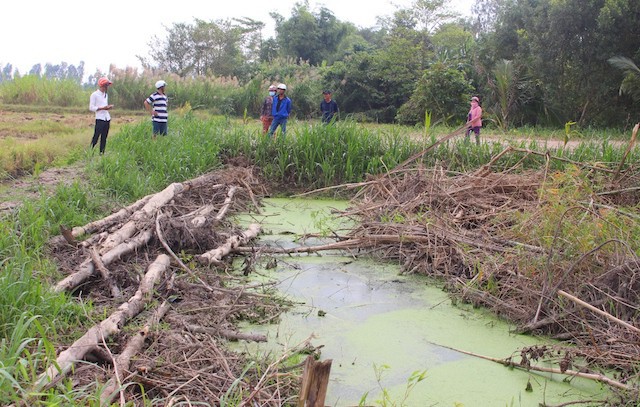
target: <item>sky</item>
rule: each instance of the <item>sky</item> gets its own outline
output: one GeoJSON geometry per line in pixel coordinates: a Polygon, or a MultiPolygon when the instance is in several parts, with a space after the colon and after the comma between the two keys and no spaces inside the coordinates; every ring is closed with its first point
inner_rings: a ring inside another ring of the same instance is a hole
{"type": "MultiPolygon", "coordinates": [[[[85,64],[85,77],[98,71],[107,72],[111,63],[118,68],[141,67],[137,55],[148,57],[150,43],[154,37],[164,38],[165,27],[170,27],[175,23],[193,23],[196,18],[207,21],[239,17],[248,17],[266,23],[265,38],[273,35],[273,20],[268,13],[276,12],[288,19],[296,0],[279,0],[275,2],[252,0],[157,0],[151,1],[129,0],[111,0],[95,3],[82,0],[63,0],[59,1],[43,0],[19,0],[8,3],[3,12],[3,21],[0,25],[0,68],[9,63],[23,74],[27,73],[37,63],[57,65],[63,62],[78,66],[82,60],[85,64]]],[[[408,7],[412,0],[309,0],[310,9],[314,11],[321,7],[327,7],[340,21],[348,21],[360,27],[375,27],[377,16],[390,16],[399,7],[408,7]]],[[[450,9],[468,16],[473,0],[449,0],[450,9]]]]}

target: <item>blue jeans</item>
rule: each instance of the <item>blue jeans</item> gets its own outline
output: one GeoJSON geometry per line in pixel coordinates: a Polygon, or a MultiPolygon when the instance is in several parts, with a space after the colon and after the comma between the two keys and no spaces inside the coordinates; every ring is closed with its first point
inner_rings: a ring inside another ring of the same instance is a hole
{"type": "Polygon", "coordinates": [[[274,118],[267,135],[270,137],[272,137],[276,130],[278,126],[281,126],[281,130],[283,137],[286,133],[286,126],[288,117],[274,117],[274,118]]]}
{"type": "Polygon", "coordinates": [[[162,135],[167,135],[167,128],[168,130],[167,122],[162,122],[152,121],[153,130],[153,134],[154,136],[159,134],[162,135]]]}

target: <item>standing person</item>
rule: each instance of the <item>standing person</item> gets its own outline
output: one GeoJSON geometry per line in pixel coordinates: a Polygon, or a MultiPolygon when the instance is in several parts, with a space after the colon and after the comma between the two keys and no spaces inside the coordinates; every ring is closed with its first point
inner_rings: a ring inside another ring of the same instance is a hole
{"type": "Polygon", "coordinates": [[[324,100],[320,104],[320,108],[322,115],[322,123],[327,124],[331,122],[335,114],[336,116],[339,112],[338,106],[336,101],[332,99],[332,94],[330,90],[324,90],[323,93],[324,100]]]}
{"type": "Polygon", "coordinates": [[[480,130],[482,126],[482,109],[480,105],[479,98],[475,96],[471,98],[470,105],[470,109],[468,115],[466,136],[465,141],[468,142],[471,131],[475,133],[476,144],[480,145],[480,130]]]}
{"type": "Polygon", "coordinates": [[[292,105],[291,99],[284,95],[288,87],[285,84],[281,83],[277,85],[277,94],[274,98],[272,108],[273,121],[268,132],[269,137],[273,136],[278,126],[281,126],[281,130],[283,137],[286,133],[286,124],[291,111],[292,105]]]}
{"type": "Polygon", "coordinates": [[[155,85],[157,90],[144,101],[144,108],[151,114],[153,129],[153,138],[155,138],[158,134],[166,136],[168,128],[168,111],[167,109],[168,99],[165,93],[166,82],[163,80],[158,80],[155,85]]]}
{"type": "Polygon", "coordinates": [[[105,77],[98,79],[98,89],[90,95],[90,101],[89,110],[95,113],[95,121],[94,134],[91,143],[91,148],[94,148],[100,138],[100,144],[99,148],[100,154],[104,154],[108,134],[110,127],[110,115],[109,110],[113,109],[113,105],[108,104],[108,98],[107,89],[113,83],[105,77]]]}
{"type": "Polygon", "coordinates": [[[260,119],[262,123],[263,127],[263,134],[267,134],[268,131],[273,121],[272,109],[273,101],[277,89],[275,85],[271,85],[268,89],[269,94],[264,100],[261,108],[260,115],[260,119]]]}

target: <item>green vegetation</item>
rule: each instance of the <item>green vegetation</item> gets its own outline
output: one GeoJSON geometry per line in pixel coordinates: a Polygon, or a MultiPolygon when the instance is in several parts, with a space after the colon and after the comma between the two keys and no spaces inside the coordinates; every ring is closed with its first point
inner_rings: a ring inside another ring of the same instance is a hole
{"type": "MultiPolygon", "coordinates": [[[[186,110],[176,114],[171,123],[169,136],[151,140],[149,124],[145,122],[126,125],[110,139],[106,155],[102,156],[89,152],[76,155],[78,163],[85,165],[90,182],[86,185],[59,186],[53,195],[26,202],[16,211],[0,218],[0,256],[2,260],[0,324],[3,328],[0,343],[0,400],[7,402],[23,398],[44,359],[53,355],[53,348],[47,338],[74,337],[91,312],[91,304],[75,305],[62,294],[53,294],[48,289],[49,283],[59,277],[58,272],[45,253],[45,243],[50,236],[57,234],[60,225],[80,225],[104,215],[114,208],[161,189],[171,182],[182,181],[218,167],[229,158],[242,156],[260,168],[266,180],[288,190],[305,190],[364,180],[367,174],[379,174],[388,171],[436,140],[433,135],[426,139],[423,133],[415,141],[398,127],[384,126],[365,126],[346,120],[331,126],[294,122],[286,135],[270,139],[263,137],[257,123],[247,124],[220,116],[202,119],[197,112],[186,110]]],[[[513,230],[548,239],[559,220],[565,195],[583,194],[587,200],[588,190],[580,187],[579,176],[565,163],[554,159],[550,168],[552,172],[545,194],[554,194],[559,208],[550,207],[546,223],[527,226],[526,213],[519,222],[524,226],[513,230]],[[562,171],[570,169],[563,178],[562,171]]],[[[445,164],[450,171],[466,171],[477,168],[504,148],[498,144],[467,145],[461,140],[443,144],[422,158],[428,167],[445,164]]],[[[606,212],[600,224],[590,225],[562,222],[576,241],[576,254],[586,249],[596,240],[602,241],[622,233],[632,241],[637,232],[614,212],[606,212]]],[[[616,163],[623,157],[624,147],[616,147],[606,141],[583,144],[574,150],[558,150],[556,154],[571,160],[598,163],[616,163]]],[[[524,168],[539,168],[546,164],[544,157],[524,153],[507,155],[498,163],[502,169],[518,163],[524,168]]],[[[626,159],[630,162],[639,160],[637,149],[626,159]]],[[[536,147],[533,141],[521,147],[536,147]]]]}
{"type": "MultiPolygon", "coordinates": [[[[188,102],[196,109],[205,109],[217,114],[241,117],[245,110],[255,118],[268,84],[286,82],[297,119],[317,118],[322,89],[332,89],[344,115],[352,115],[356,120],[389,123],[421,124],[425,109],[433,113],[432,121],[459,125],[465,121],[469,94],[480,97],[488,127],[505,130],[523,126],[557,127],[575,121],[577,127],[618,128],[630,127],[637,122],[638,78],[638,39],[640,30],[635,17],[640,11],[640,2],[629,0],[583,2],[579,0],[522,2],[506,0],[480,0],[473,2],[473,17],[463,17],[451,12],[444,0],[415,0],[385,17],[374,27],[357,27],[348,21],[341,21],[326,7],[311,8],[308,2],[295,3],[288,18],[271,12],[275,28],[274,38],[264,38],[265,22],[244,18],[209,21],[196,19],[191,23],[175,23],[150,42],[149,58],[142,58],[143,73],[131,68],[97,72],[88,79],[90,89],[100,75],[107,75],[115,82],[111,91],[116,107],[139,110],[143,99],[153,90],[152,84],[161,76],[169,83],[167,90],[173,106],[181,106],[188,102]]],[[[8,63],[0,72],[0,97],[4,103],[44,103],[58,107],[86,103],[87,97],[79,98],[68,83],[82,83],[84,66],[58,65],[35,66],[22,78],[8,63]],[[39,87],[35,78],[48,78],[55,81],[50,87],[39,87]]]]}

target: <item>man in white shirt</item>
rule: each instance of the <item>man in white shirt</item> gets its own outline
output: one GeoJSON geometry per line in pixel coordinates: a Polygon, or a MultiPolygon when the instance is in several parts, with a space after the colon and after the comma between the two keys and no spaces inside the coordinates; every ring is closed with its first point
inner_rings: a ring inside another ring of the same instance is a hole
{"type": "Polygon", "coordinates": [[[90,147],[94,148],[97,143],[98,139],[100,139],[100,154],[104,154],[108,134],[110,126],[110,115],[109,110],[113,109],[113,105],[108,104],[108,98],[107,89],[113,83],[106,78],[100,78],[98,81],[98,85],[99,89],[92,93],[90,97],[90,111],[95,112],[95,124],[94,133],[90,147]]]}

